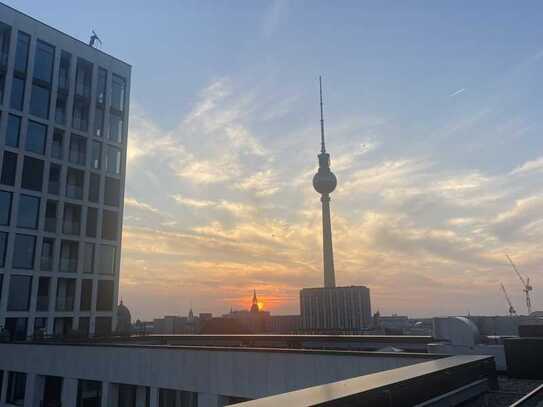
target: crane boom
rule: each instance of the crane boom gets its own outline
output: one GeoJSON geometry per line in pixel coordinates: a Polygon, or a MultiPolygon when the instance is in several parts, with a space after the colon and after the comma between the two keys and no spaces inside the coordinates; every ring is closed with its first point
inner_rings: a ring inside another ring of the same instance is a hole
{"type": "Polygon", "coordinates": [[[516,315],[516,311],[505,288],[502,282],[501,284],[501,288],[505,297],[506,300],[509,306],[509,312],[510,316],[516,315]]]}
{"type": "Polygon", "coordinates": [[[525,280],[520,273],[516,267],[510,256],[506,254],[506,257],[511,265],[513,269],[521,281],[523,288],[524,294],[525,292],[527,311],[528,311],[528,315],[530,315],[532,311],[532,307],[531,302],[530,293],[533,289],[534,288],[530,285],[530,281],[528,277],[526,280],[525,280]]]}
{"type": "Polygon", "coordinates": [[[513,269],[521,281],[523,286],[526,287],[527,285],[526,281],[524,279],[516,267],[516,266],[512,260],[509,255],[506,254],[506,257],[511,265],[513,269]]]}

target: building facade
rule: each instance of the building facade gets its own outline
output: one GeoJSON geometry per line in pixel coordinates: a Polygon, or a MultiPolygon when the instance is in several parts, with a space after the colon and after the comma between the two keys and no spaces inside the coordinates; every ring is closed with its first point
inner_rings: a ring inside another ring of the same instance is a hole
{"type": "Polygon", "coordinates": [[[130,77],[131,69],[129,65],[5,5],[0,4],[0,324],[4,329],[4,334],[19,338],[34,335],[106,335],[115,327],[124,194],[130,77]]]}
{"type": "Polygon", "coordinates": [[[370,298],[370,293],[368,288],[364,286],[352,286],[348,287],[318,288],[305,288],[300,291],[300,304],[302,319],[302,326],[304,331],[321,332],[329,331],[340,332],[360,332],[368,328],[372,322],[370,298]]]}

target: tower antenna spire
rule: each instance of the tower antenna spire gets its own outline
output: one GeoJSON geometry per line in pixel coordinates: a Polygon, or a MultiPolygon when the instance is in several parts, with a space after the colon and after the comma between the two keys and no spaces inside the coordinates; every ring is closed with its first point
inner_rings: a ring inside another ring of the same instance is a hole
{"type": "Polygon", "coordinates": [[[321,153],[325,153],[326,152],[325,147],[324,124],[323,113],[323,108],[322,87],[322,76],[319,76],[320,97],[320,110],[321,120],[320,118],[321,126],[321,153]]]}

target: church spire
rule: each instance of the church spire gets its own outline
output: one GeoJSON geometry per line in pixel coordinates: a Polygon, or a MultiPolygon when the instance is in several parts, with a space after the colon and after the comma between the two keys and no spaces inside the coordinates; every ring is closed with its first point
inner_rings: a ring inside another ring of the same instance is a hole
{"type": "Polygon", "coordinates": [[[259,312],[258,300],[257,297],[256,293],[256,289],[255,288],[253,294],[252,305],[250,311],[253,312],[259,312]]]}

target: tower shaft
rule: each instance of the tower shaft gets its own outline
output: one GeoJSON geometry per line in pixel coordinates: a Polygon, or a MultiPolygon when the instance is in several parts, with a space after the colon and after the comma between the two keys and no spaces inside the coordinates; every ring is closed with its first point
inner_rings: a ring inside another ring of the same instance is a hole
{"type": "Polygon", "coordinates": [[[335,287],[335,275],[333,255],[332,234],[331,226],[330,203],[329,205],[330,199],[329,194],[321,194],[322,209],[323,231],[323,257],[324,279],[324,287],[331,288],[335,287]]]}

